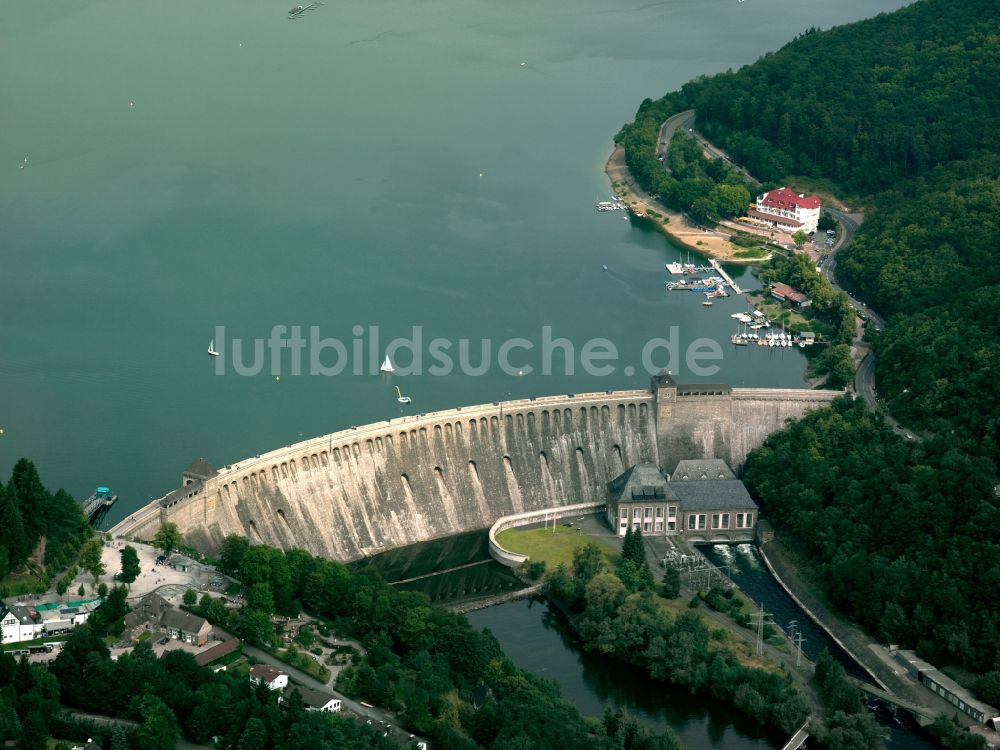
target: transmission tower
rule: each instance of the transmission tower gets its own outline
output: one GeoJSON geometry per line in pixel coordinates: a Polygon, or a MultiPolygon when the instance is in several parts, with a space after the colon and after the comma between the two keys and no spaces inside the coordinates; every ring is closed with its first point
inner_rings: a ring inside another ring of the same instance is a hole
{"type": "Polygon", "coordinates": [[[771,620],[771,615],[767,613],[762,602],[760,606],[760,610],[754,616],[757,621],[757,631],[756,652],[757,656],[763,656],[763,634],[765,624],[773,624],[773,620],[771,620]]]}

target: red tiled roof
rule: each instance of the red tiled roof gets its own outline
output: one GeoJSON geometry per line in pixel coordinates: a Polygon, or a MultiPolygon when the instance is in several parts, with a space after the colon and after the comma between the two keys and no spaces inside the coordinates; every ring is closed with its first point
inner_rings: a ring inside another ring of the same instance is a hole
{"type": "Polygon", "coordinates": [[[801,196],[785,186],[764,194],[762,204],[769,207],[786,210],[790,210],[794,211],[796,207],[807,209],[815,209],[820,207],[820,201],[818,197],[814,195],[806,196],[801,196]]]}
{"type": "Polygon", "coordinates": [[[779,282],[772,285],[771,288],[772,293],[794,302],[802,302],[808,299],[806,295],[783,283],[779,282]]]}
{"type": "Polygon", "coordinates": [[[239,644],[239,640],[235,637],[227,641],[219,643],[195,655],[196,662],[200,666],[204,666],[236,650],[239,644]]]}
{"type": "Polygon", "coordinates": [[[788,217],[780,216],[759,211],[752,209],[748,209],[747,214],[749,217],[770,222],[776,222],[786,226],[791,226],[796,227],[803,226],[802,222],[796,220],[788,217]]]}

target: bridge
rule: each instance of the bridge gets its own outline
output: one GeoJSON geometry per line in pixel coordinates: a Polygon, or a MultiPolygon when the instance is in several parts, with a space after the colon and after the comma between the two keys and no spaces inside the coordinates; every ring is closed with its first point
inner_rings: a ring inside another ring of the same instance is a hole
{"type": "Polygon", "coordinates": [[[894,694],[848,675],[849,681],[862,691],[888,704],[894,705],[907,711],[916,719],[921,726],[926,726],[932,723],[938,714],[929,707],[909,701],[894,694]]]}

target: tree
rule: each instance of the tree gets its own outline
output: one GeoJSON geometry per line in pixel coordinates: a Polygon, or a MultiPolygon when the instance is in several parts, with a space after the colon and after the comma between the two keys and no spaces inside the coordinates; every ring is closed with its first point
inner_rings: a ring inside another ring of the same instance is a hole
{"type": "Polygon", "coordinates": [[[668,566],[664,572],[662,583],[662,594],[665,598],[672,599],[680,596],[681,584],[681,579],[679,571],[675,567],[668,566]]]}
{"type": "Polygon", "coordinates": [[[159,697],[147,694],[140,700],[140,714],[143,722],[138,731],[139,745],[150,750],[172,750],[180,735],[175,713],[159,697]]]}
{"type": "Polygon", "coordinates": [[[77,594],[80,596],[84,596],[85,594],[85,588],[83,584],[81,584],[77,590],[77,594]]]}
{"type": "Polygon", "coordinates": [[[792,236],[793,241],[798,249],[801,249],[806,242],[808,237],[804,231],[800,230],[795,232],[792,236]]]}
{"type": "Polygon", "coordinates": [[[139,558],[136,549],[130,545],[125,545],[120,552],[121,562],[121,571],[118,576],[120,580],[129,585],[136,580],[141,571],[139,558]]]}
{"type": "Polygon", "coordinates": [[[8,555],[8,565],[11,570],[17,570],[23,565],[30,551],[31,544],[24,527],[21,514],[14,495],[0,483],[0,543],[6,548],[8,555]]]}
{"type": "Polygon", "coordinates": [[[237,746],[238,750],[264,750],[267,742],[267,733],[265,725],[261,719],[255,717],[248,720],[243,732],[240,737],[237,746]]]}
{"type": "Polygon", "coordinates": [[[194,607],[197,601],[197,596],[196,592],[192,588],[188,588],[183,595],[182,600],[184,605],[188,607],[194,607]]]}
{"type": "Polygon", "coordinates": [[[827,212],[823,210],[818,221],[818,230],[821,231],[836,230],[837,226],[836,220],[827,212]]]}
{"type": "Polygon", "coordinates": [[[247,607],[260,611],[269,615],[274,612],[274,600],[268,583],[264,582],[260,582],[251,586],[247,594],[247,607]]]}
{"type": "Polygon", "coordinates": [[[94,584],[96,587],[99,577],[105,573],[106,569],[102,559],[103,549],[103,544],[100,539],[95,538],[87,541],[80,550],[80,564],[83,569],[91,574],[94,578],[94,584]]]}
{"type": "Polygon", "coordinates": [[[103,598],[107,596],[109,590],[107,584],[103,582],[101,582],[98,587],[97,592],[99,597],[103,598]]]}
{"type": "Polygon", "coordinates": [[[175,524],[168,522],[161,525],[153,539],[153,545],[162,550],[165,555],[169,555],[181,542],[183,538],[175,524]]]}
{"type": "Polygon", "coordinates": [[[111,743],[110,750],[130,750],[126,733],[123,727],[119,725],[112,726],[111,739],[111,743]]]}
{"type": "Polygon", "coordinates": [[[229,575],[237,575],[240,571],[243,558],[250,546],[249,540],[245,537],[237,535],[228,535],[224,540],[219,553],[219,557],[220,561],[219,566],[222,571],[229,575]]]}

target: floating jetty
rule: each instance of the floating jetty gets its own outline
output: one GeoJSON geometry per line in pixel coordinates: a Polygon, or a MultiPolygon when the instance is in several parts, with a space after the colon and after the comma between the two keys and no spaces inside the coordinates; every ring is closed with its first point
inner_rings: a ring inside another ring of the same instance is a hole
{"type": "Polygon", "coordinates": [[[598,201],[596,204],[596,209],[598,212],[623,210],[627,209],[627,206],[619,196],[614,196],[611,201],[598,201]]]}
{"type": "Polygon", "coordinates": [[[83,511],[92,525],[96,528],[102,522],[108,511],[118,498],[108,487],[98,487],[95,491],[83,504],[83,511]]]}

